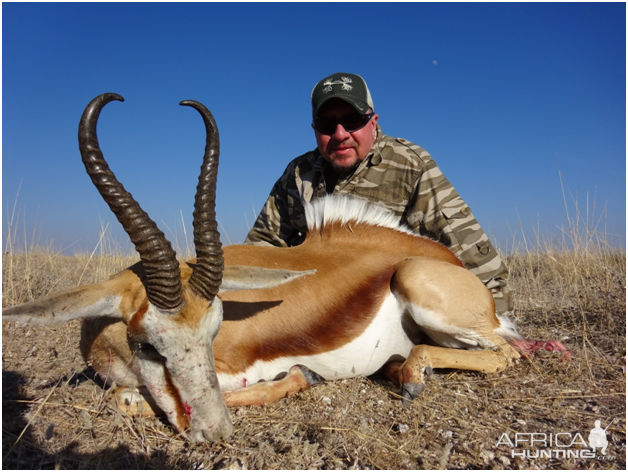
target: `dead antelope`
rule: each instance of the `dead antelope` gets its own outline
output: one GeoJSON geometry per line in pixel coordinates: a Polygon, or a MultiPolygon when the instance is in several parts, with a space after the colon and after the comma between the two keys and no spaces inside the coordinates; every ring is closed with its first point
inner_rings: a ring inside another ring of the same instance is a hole
{"type": "MultiPolygon", "coordinates": [[[[400,383],[403,397],[413,400],[425,386],[424,374],[434,368],[458,368],[490,373],[504,369],[520,356],[517,351],[534,349],[506,320],[496,316],[493,299],[486,287],[444,246],[402,228],[392,216],[371,203],[356,199],[330,198],[319,200],[307,208],[309,232],[302,246],[287,248],[233,245],[221,250],[215,215],[215,195],[219,147],[217,127],[211,113],[200,103],[186,100],[180,104],[194,107],[202,115],[207,132],[207,143],[195,199],[194,236],[197,259],[179,264],[168,240],[110,171],[97,142],[96,127],[101,109],[112,100],[124,100],[117,94],[102,94],[88,105],[79,124],[79,147],[89,176],[134,243],[142,261],[101,283],[72,289],[3,311],[3,319],[49,324],[84,318],[80,346],[84,357],[105,381],[126,387],[117,396],[122,399],[141,388],[145,399],[164,412],[173,426],[192,441],[216,440],[231,435],[232,427],[226,405],[267,403],[299,391],[321,379],[329,380],[371,374],[381,369],[400,383]]],[[[548,342],[547,348],[567,352],[559,342],[548,342]]]]}

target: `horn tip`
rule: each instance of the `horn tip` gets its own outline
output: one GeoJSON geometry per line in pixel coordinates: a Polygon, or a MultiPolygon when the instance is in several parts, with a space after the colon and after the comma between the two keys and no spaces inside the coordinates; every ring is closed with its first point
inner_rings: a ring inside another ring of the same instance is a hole
{"type": "Polygon", "coordinates": [[[107,101],[111,101],[115,100],[117,101],[124,102],[125,100],[122,96],[116,93],[105,93],[100,96],[102,97],[107,101]]]}

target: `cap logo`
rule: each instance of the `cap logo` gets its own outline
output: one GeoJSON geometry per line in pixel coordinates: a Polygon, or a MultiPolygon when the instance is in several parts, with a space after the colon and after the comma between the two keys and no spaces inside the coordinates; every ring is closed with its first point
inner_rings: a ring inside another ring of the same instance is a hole
{"type": "Polygon", "coordinates": [[[352,83],[352,79],[347,77],[342,77],[341,80],[328,79],[322,84],[326,87],[322,89],[323,94],[332,91],[332,85],[342,85],[341,90],[351,91],[354,86],[348,85],[352,83]]]}

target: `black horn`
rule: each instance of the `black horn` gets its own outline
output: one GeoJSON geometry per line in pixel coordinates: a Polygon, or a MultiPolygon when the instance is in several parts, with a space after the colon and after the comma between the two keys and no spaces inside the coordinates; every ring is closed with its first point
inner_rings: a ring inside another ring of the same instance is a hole
{"type": "Polygon", "coordinates": [[[201,103],[191,100],[181,101],[180,105],[193,107],[200,113],[204,121],[206,130],[206,146],[195,199],[193,226],[194,230],[194,237],[197,259],[197,264],[190,279],[189,284],[197,294],[207,299],[211,304],[217,293],[222,280],[224,265],[223,254],[217,225],[215,207],[217,174],[219,159],[219,136],[216,123],[210,111],[201,103]]]}
{"type": "Polygon", "coordinates": [[[98,118],[103,107],[112,100],[125,101],[119,94],[107,93],[98,96],[89,103],[82,116],[79,126],[79,146],[84,165],[94,184],[103,198],[124,228],[134,245],[144,265],[146,277],[143,281],[149,301],[162,311],[169,313],[178,313],[183,305],[181,278],[180,271],[175,252],[163,233],[117,179],[107,164],[99,147],[96,130],[98,118]]]}

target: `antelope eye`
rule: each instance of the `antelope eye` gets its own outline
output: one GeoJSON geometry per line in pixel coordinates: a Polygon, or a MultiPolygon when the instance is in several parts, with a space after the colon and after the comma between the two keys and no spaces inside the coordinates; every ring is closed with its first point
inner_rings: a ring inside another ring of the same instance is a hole
{"type": "Polygon", "coordinates": [[[135,334],[127,333],[127,337],[130,347],[135,351],[145,351],[147,352],[152,350],[156,350],[152,344],[148,340],[148,336],[144,333],[139,334],[135,334]]]}
{"type": "Polygon", "coordinates": [[[166,359],[157,351],[157,350],[152,344],[145,342],[135,342],[133,346],[136,353],[147,359],[158,361],[162,361],[166,359]]]}
{"type": "Polygon", "coordinates": [[[152,345],[148,343],[138,342],[136,345],[136,350],[138,350],[145,353],[153,352],[157,352],[156,349],[152,345]]]}

